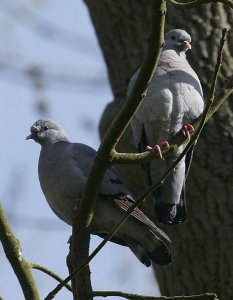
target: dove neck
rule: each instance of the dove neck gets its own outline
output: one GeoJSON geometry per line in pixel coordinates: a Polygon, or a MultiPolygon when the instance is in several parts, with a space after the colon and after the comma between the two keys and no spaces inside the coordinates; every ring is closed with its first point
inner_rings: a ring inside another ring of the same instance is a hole
{"type": "Polygon", "coordinates": [[[162,55],[168,56],[169,51],[172,55],[173,54],[172,56],[178,55],[178,56],[186,58],[184,57],[186,57],[186,53],[185,53],[186,51],[178,49],[178,48],[167,46],[167,47],[165,46],[163,50],[162,55]]]}
{"type": "Polygon", "coordinates": [[[70,142],[67,136],[63,135],[65,136],[56,136],[48,138],[50,139],[41,140],[38,142],[42,145],[40,146],[45,146],[55,144],[61,142],[70,142]]]}

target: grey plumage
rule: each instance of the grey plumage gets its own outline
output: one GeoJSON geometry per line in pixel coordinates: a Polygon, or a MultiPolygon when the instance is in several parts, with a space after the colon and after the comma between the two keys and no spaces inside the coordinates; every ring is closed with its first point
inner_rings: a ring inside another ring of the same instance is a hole
{"type": "MultiPolygon", "coordinates": [[[[41,188],[49,205],[56,215],[65,222],[71,225],[74,217],[74,208],[81,196],[90,170],[97,152],[89,146],[79,143],[71,143],[61,126],[50,120],[38,120],[31,128],[31,133],[26,139],[32,139],[41,144],[41,150],[38,169],[41,188]]],[[[167,235],[154,224],[142,211],[137,208],[113,238],[112,241],[122,245],[128,246],[141,262],[148,266],[153,262],[162,265],[170,264],[172,258],[171,254],[164,241],[170,241],[167,235]]],[[[102,237],[106,236],[113,227],[122,217],[125,211],[131,206],[134,201],[132,196],[113,168],[109,168],[106,172],[101,185],[98,197],[94,218],[92,223],[91,232],[102,237]]]]}
{"type": "MultiPolygon", "coordinates": [[[[190,123],[198,117],[202,113],[204,104],[202,90],[197,74],[193,70],[186,59],[185,51],[190,48],[191,36],[185,31],[180,29],[176,29],[169,32],[165,35],[165,45],[162,51],[159,62],[148,89],[147,94],[141,106],[135,115],[131,123],[134,139],[139,152],[145,151],[147,145],[153,146],[157,144],[159,145],[170,136],[180,131],[183,125],[190,123]]],[[[154,204],[155,214],[160,222],[170,225],[181,223],[186,219],[185,186],[185,180],[187,176],[191,161],[194,146],[186,156],[176,167],[166,179],[161,187],[154,192],[154,204]]],[[[182,145],[178,149],[163,160],[156,160],[142,166],[147,173],[150,184],[157,181],[180,154],[186,145],[182,145]]],[[[139,69],[132,78],[128,88],[128,93],[131,91],[138,75],[139,69]]]]}

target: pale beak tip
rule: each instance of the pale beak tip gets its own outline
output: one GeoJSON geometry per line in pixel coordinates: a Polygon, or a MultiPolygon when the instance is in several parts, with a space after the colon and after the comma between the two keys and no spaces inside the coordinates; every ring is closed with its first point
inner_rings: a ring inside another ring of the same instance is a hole
{"type": "Polygon", "coordinates": [[[183,44],[184,49],[191,49],[191,45],[188,41],[184,41],[183,44]]]}
{"type": "Polygon", "coordinates": [[[28,134],[30,135],[26,136],[25,140],[33,139],[32,134],[28,134]]]}

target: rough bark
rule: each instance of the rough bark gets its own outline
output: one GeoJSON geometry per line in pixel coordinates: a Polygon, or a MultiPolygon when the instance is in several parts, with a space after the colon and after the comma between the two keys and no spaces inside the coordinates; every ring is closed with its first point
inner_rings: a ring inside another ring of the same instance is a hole
{"type": "MultiPolygon", "coordinates": [[[[155,268],[162,294],[166,296],[210,292],[216,292],[221,300],[230,299],[233,292],[233,260],[232,256],[233,250],[233,176],[231,176],[233,167],[233,157],[232,153],[233,141],[233,104],[230,100],[212,119],[206,127],[198,142],[187,186],[188,212],[188,222],[175,228],[164,228],[173,240],[172,247],[175,262],[168,268],[155,268]]],[[[146,48],[149,22],[149,1],[135,0],[86,0],[106,63],[114,99],[107,107],[103,115],[100,125],[100,133],[102,137],[110,123],[124,102],[128,82],[131,75],[140,64],[146,48]]],[[[221,4],[209,4],[184,12],[177,11],[169,5],[167,19],[167,30],[174,28],[184,28],[193,36],[192,49],[188,55],[188,59],[200,77],[205,95],[207,94],[215,63],[222,27],[230,28],[233,17],[233,11],[221,4]]],[[[118,169],[136,195],[143,191],[146,184],[145,175],[139,166],[120,166],[118,169]]],[[[220,86],[222,86],[226,77],[232,74],[233,68],[233,33],[231,32],[225,47],[224,62],[221,74],[220,86]]],[[[119,150],[126,151],[133,151],[134,147],[130,128],[126,133],[119,146],[119,150]]]]}

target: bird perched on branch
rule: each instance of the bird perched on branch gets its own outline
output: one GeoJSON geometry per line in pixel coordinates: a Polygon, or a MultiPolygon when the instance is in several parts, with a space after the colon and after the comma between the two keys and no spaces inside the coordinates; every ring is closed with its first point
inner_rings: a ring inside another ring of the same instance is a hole
{"type": "MultiPolygon", "coordinates": [[[[96,155],[96,151],[89,146],[79,143],[71,143],[68,138],[62,127],[56,123],[50,120],[39,120],[31,126],[31,134],[26,137],[26,139],[32,139],[41,145],[41,149],[38,169],[41,188],[49,205],[55,214],[66,223],[72,225],[75,214],[75,208],[82,195],[86,181],[96,155]]],[[[129,247],[130,249],[142,263],[149,267],[152,262],[162,265],[168,265],[172,260],[171,254],[164,241],[170,241],[169,237],[152,222],[140,209],[136,208],[126,222],[120,227],[118,231],[112,239],[113,242],[129,247]]],[[[125,212],[134,202],[132,195],[116,173],[113,168],[108,168],[105,174],[99,192],[94,217],[91,226],[91,233],[104,237],[111,231],[114,226],[123,216],[125,212]]]]}
{"type": "MultiPolygon", "coordinates": [[[[191,67],[186,59],[186,51],[191,48],[191,36],[185,31],[180,29],[176,29],[168,32],[165,36],[165,43],[155,72],[149,85],[145,99],[132,120],[131,125],[136,146],[139,152],[147,151],[156,151],[162,159],[161,147],[169,147],[167,139],[181,130],[188,140],[193,127],[190,123],[200,116],[203,111],[204,106],[202,88],[197,75],[191,67]]],[[[154,209],[156,216],[160,222],[169,225],[181,224],[186,218],[185,184],[193,154],[193,146],[187,154],[179,163],[165,180],[163,184],[153,193],[154,201],[154,209]]],[[[155,183],[165,172],[182,152],[187,143],[181,146],[175,151],[168,155],[165,160],[153,161],[142,166],[147,173],[150,184],[155,183]]],[[[130,93],[137,78],[139,69],[131,79],[128,89],[128,94],[130,93]]]]}

